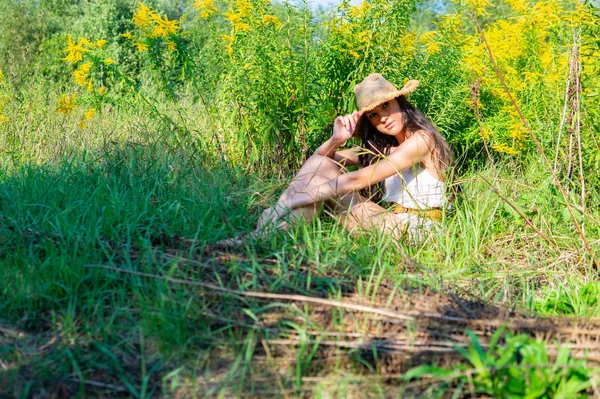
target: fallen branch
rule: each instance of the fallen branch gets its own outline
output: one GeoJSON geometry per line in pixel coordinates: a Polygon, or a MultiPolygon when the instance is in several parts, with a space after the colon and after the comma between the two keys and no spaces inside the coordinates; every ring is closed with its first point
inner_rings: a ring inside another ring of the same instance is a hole
{"type": "Polygon", "coordinates": [[[400,313],[353,303],[310,297],[302,295],[296,295],[278,294],[249,291],[240,291],[226,288],[211,284],[161,276],[157,275],[112,267],[104,265],[89,264],[84,266],[87,268],[97,268],[144,277],[167,281],[172,283],[203,287],[220,293],[227,294],[265,299],[272,299],[288,301],[293,301],[310,303],[362,312],[375,314],[395,319],[410,321],[414,320],[414,317],[408,316],[400,313]]]}

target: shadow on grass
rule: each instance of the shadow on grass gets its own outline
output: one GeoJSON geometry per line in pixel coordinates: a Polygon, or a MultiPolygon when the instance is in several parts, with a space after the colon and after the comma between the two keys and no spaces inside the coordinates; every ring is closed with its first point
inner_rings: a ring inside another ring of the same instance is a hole
{"type": "Polygon", "coordinates": [[[470,341],[465,331],[471,330],[485,349],[493,333],[501,327],[515,333],[525,333],[547,342],[549,357],[556,357],[558,345],[570,345],[571,356],[599,362],[599,320],[543,319],[503,309],[477,300],[465,299],[424,288],[394,285],[386,280],[361,284],[321,275],[308,264],[299,264],[286,271],[277,258],[257,257],[245,251],[223,251],[195,245],[182,238],[154,248],[132,249],[128,256],[135,268],[123,266],[109,270],[90,266],[89,271],[126,284],[140,284],[160,296],[171,290],[175,298],[188,300],[194,307],[186,314],[170,313],[149,290],[146,311],[139,309],[131,320],[129,334],[116,333],[108,343],[90,342],[84,345],[72,345],[61,336],[47,353],[25,350],[36,346],[17,340],[7,346],[21,353],[9,372],[4,372],[2,378],[20,392],[42,392],[54,395],[115,396],[234,396],[311,396],[317,392],[332,392],[359,395],[362,389],[378,389],[418,396],[418,388],[411,391],[401,379],[406,370],[419,365],[450,366],[466,362],[455,346],[467,347],[470,341]],[[170,342],[179,328],[188,331],[187,340],[170,342]],[[142,343],[135,322],[145,331],[147,338],[142,343]],[[201,323],[204,333],[190,332],[201,323]],[[176,324],[183,319],[188,320],[184,326],[176,324]],[[183,341],[183,349],[172,348],[183,341]],[[155,315],[152,324],[146,318],[155,315]],[[317,298],[327,303],[314,303],[317,298]]]}

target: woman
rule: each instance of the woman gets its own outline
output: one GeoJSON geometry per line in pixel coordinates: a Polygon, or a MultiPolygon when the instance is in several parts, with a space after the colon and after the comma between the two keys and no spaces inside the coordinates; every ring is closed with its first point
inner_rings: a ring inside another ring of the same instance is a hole
{"type": "Polygon", "coordinates": [[[310,218],[318,212],[322,203],[328,203],[335,216],[347,229],[364,228],[375,228],[398,237],[407,231],[413,236],[422,236],[422,228],[429,229],[441,220],[441,209],[447,201],[444,188],[445,172],[452,161],[452,155],[448,145],[428,118],[410,104],[405,96],[417,88],[419,81],[409,81],[400,91],[379,74],[372,74],[354,88],[359,111],[335,118],[333,134],[306,162],[281,197],[276,205],[266,210],[259,221],[256,234],[272,227],[286,227],[289,220],[298,217],[310,218]],[[338,151],[353,135],[362,138],[362,147],[338,151]],[[383,200],[393,204],[392,212],[375,202],[382,195],[383,200]],[[344,166],[356,165],[363,166],[356,171],[344,173],[344,166]]]}

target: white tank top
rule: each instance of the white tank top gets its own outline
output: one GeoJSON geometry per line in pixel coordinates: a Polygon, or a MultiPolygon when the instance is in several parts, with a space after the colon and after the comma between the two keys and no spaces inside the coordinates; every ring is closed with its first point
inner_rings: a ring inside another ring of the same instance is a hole
{"type": "Polygon", "coordinates": [[[384,201],[397,203],[407,208],[420,209],[443,207],[445,204],[445,196],[444,183],[431,175],[428,171],[417,164],[402,171],[401,174],[397,173],[385,179],[384,184],[385,190],[383,198],[384,201]]]}

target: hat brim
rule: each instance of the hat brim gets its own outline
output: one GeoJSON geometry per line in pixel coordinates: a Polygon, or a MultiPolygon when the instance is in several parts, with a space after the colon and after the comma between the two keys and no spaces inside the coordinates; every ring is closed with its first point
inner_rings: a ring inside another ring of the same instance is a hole
{"type": "Polygon", "coordinates": [[[372,110],[384,102],[389,101],[400,96],[408,94],[416,90],[419,85],[419,81],[413,80],[409,80],[402,89],[390,93],[378,99],[378,100],[359,110],[361,114],[372,110]]]}

